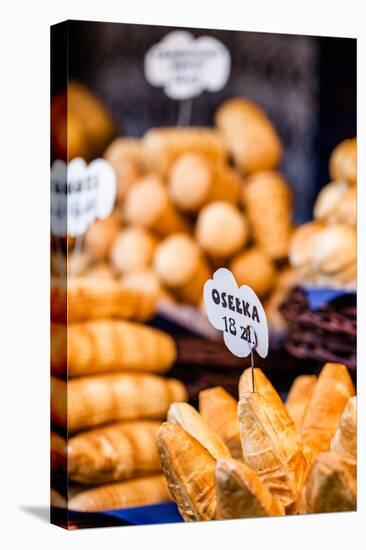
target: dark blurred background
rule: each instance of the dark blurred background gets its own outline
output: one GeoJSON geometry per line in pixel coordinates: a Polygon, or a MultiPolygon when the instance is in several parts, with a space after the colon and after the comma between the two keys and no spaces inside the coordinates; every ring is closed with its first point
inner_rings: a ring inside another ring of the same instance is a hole
{"type": "MultiPolygon", "coordinates": [[[[213,35],[224,43],[231,52],[232,60],[231,76],[225,88],[217,93],[205,92],[194,101],[191,121],[192,125],[212,125],[215,109],[225,99],[235,96],[245,96],[257,102],[268,114],[277,128],[285,146],[285,153],[281,168],[295,191],[295,221],[299,223],[310,219],[314,200],[320,188],[328,182],[328,161],[332,148],[342,140],[356,135],[356,39],[313,37],[265,33],[193,29],[189,29],[193,35],[213,35]]],[[[68,26],[68,62],[69,78],[76,79],[89,86],[108,106],[117,119],[122,135],[140,136],[151,126],[176,125],[179,103],[166,97],[162,89],[150,86],[145,79],[143,69],[144,56],[148,49],[173,29],[168,27],[71,21],[68,26]]],[[[55,78],[55,88],[64,86],[64,82],[55,78]]]]}

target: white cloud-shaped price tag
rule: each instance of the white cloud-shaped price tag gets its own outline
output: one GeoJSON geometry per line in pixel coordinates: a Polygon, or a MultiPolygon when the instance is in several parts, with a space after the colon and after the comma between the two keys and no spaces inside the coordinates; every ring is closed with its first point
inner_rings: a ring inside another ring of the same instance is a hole
{"type": "Polygon", "coordinates": [[[56,236],[81,236],[95,219],[106,219],[112,212],[115,202],[117,188],[115,172],[110,164],[105,159],[97,159],[88,164],[81,158],[75,158],[67,164],[63,161],[57,159],[53,164],[51,170],[51,232],[56,236]]]}
{"type": "Polygon", "coordinates": [[[236,357],[247,357],[254,348],[262,358],[267,357],[269,344],[267,320],[264,309],[259,299],[255,293],[249,286],[245,285],[238,287],[235,278],[227,268],[220,268],[214,273],[213,278],[206,282],[204,288],[204,303],[209,321],[216,329],[222,331],[225,344],[236,357]]]}
{"type": "Polygon", "coordinates": [[[186,31],[173,31],[167,35],[157,44],[151,47],[145,57],[144,71],[147,80],[152,86],[163,87],[167,96],[173,99],[182,100],[197,97],[205,90],[215,92],[223,88],[227,82],[230,74],[231,60],[230,53],[226,46],[214,37],[208,36],[203,36],[196,38],[190,33],[186,31]]]}

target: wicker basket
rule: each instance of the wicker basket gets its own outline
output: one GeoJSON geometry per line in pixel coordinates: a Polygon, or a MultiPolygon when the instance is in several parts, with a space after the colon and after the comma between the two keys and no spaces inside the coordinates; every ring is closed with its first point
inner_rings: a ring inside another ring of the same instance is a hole
{"type": "Polygon", "coordinates": [[[334,300],[314,311],[310,309],[304,290],[298,287],[293,290],[281,307],[281,311],[288,324],[288,334],[285,342],[285,346],[288,352],[297,358],[306,359],[311,359],[323,362],[327,361],[345,363],[351,370],[356,370],[356,337],[357,333],[356,318],[357,313],[356,302],[356,294],[347,294],[334,300]]]}

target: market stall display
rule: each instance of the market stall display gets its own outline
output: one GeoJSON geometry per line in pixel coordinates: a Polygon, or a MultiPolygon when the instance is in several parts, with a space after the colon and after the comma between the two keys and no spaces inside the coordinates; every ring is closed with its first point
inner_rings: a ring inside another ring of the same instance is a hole
{"type": "MultiPolygon", "coordinates": [[[[105,156],[115,169],[118,187],[116,209],[108,219],[94,222],[85,235],[83,250],[85,261],[79,271],[80,275],[121,280],[129,287],[136,285],[160,300],[173,300],[198,307],[204,282],[215,267],[227,265],[232,269],[239,282],[247,280],[260,296],[269,302],[283,271],[286,267],[290,236],[293,232],[291,190],[287,183],[277,170],[281,152],[280,140],[275,129],[263,111],[253,103],[243,98],[228,101],[218,108],[216,118],[217,128],[153,128],[141,138],[117,137],[106,149],[105,156]],[[263,150],[245,145],[255,136],[260,136],[263,150]],[[238,111],[239,115],[234,125],[233,117],[238,111]]],[[[71,245],[69,257],[73,260],[71,245]]]]}
{"type": "MultiPolygon", "coordinates": [[[[356,510],[357,503],[356,400],[357,144],[352,103],[353,83],[349,83],[349,124],[331,126],[330,120],[341,120],[343,105],[326,115],[319,108],[336,99],[337,82],[325,87],[318,61],[325,43],[313,37],[158,28],[144,26],[70,22],[57,27],[67,33],[67,72],[51,84],[51,505],[52,521],[67,528],[277,516],[356,510]],[[329,184],[324,177],[329,156],[329,184]],[[187,55],[187,62],[176,61],[187,55]]],[[[342,39],[333,57],[339,63],[348,42],[342,39]]]]}

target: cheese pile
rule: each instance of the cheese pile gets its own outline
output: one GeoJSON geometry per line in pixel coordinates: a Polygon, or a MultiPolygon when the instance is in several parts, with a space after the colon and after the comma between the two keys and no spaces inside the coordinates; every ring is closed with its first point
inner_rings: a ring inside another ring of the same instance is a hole
{"type": "Polygon", "coordinates": [[[329,167],[331,182],[322,189],[317,198],[314,208],[314,220],[299,227],[293,235],[290,247],[289,256],[291,265],[295,268],[301,281],[312,286],[341,288],[355,286],[357,271],[357,256],[356,233],[357,213],[356,190],[357,171],[356,158],[357,146],[356,139],[350,139],[342,142],[334,150],[330,158],[329,167]]]}
{"type": "Polygon", "coordinates": [[[175,361],[176,347],[173,339],[166,333],[142,323],[154,314],[154,301],[135,290],[124,287],[121,282],[109,280],[70,278],[66,286],[63,280],[52,281],[51,296],[52,319],[51,334],[51,420],[52,424],[51,447],[51,463],[53,487],[53,504],[83,511],[93,511],[136,506],[167,501],[170,497],[161,470],[155,444],[156,433],[172,402],[187,400],[187,394],[184,386],[180,381],[163,376],[175,361]]]}
{"type": "Polygon", "coordinates": [[[233,273],[239,285],[247,283],[264,301],[293,283],[293,275],[287,264],[288,249],[292,231],[292,200],[289,186],[277,169],[283,152],[279,136],[265,113],[255,104],[242,97],[225,101],[215,113],[215,127],[151,128],[141,139],[118,137],[109,145],[104,154],[116,171],[118,183],[117,207],[109,219],[95,222],[86,233],[83,254],[68,257],[74,271],[86,276],[122,280],[124,284],[154,296],[158,300],[189,304],[197,307],[201,305],[203,284],[217,267],[227,266],[233,273]]]}

